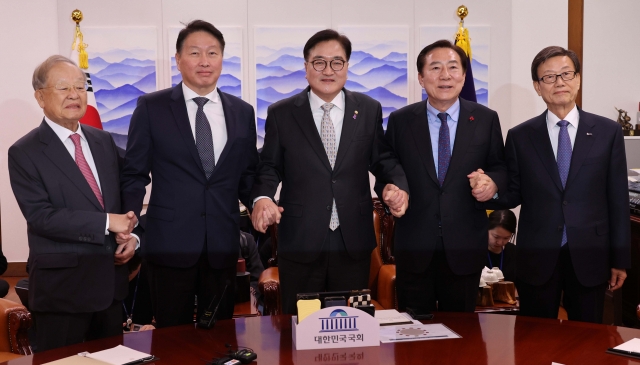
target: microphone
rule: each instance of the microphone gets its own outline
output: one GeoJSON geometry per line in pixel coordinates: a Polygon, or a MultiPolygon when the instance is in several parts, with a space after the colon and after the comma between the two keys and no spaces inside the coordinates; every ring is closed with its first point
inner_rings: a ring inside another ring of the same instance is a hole
{"type": "Polygon", "coordinates": [[[197,327],[202,328],[208,329],[212,328],[215,324],[216,320],[216,316],[219,306],[223,299],[229,284],[229,280],[227,280],[224,287],[223,292],[213,312],[211,311],[211,307],[217,296],[215,294],[209,306],[198,321],[197,323],[197,327]]]}

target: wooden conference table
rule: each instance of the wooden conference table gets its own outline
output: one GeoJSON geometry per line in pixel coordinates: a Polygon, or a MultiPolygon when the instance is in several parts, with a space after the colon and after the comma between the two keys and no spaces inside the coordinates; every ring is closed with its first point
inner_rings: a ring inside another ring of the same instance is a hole
{"type": "Polygon", "coordinates": [[[567,321],[510,316],[494,314],[437,313],[433,321],[424,322],[443,323],[463,337],[459,339],[383,344],[379,347],[299,351],[292,349],[290,316],[269,316],[220,321],[210,330],[199,330],[191,326],[182,326],[124,335],[75,345],[20,358],[4,363],[12,365],[41,364],[84,351],[93,352],[123,344],[141,351],[152,353],[159,358],[154,364],[203,365],[226,350],[225,345],[251,347],[258,355],[257,364],[435,364],[497,364],[501,365],[518,364],[549,364],[556,362],[567,365],[574,364],[640,364],[639,360],[605,353],[605,350],[635,337],[640,337],[640,330],[628,328],[567,321]]]}

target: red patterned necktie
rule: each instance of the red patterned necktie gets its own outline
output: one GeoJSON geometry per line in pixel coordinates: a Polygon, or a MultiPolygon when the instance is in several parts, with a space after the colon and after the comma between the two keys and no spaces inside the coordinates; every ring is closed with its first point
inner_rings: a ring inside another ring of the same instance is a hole
{"type": "Polygon", "coordinates": [[[74,132],[70,137],[75,147],[75,161],[81,172],[87,181],[91,189],[95,195],[98,201],[104,210],[104,204],[102,195],[95,178],[86,160],[82,150],[80,139],[80,135],[74,132]]]}

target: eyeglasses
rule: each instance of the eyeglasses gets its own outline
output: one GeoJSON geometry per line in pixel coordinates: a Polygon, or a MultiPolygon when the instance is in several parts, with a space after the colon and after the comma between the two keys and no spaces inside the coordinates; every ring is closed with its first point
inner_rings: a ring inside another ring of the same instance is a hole
{"type": "Polygon", "coordinates": [[[315,70],[319,72],[324,70],[327,66],[327,64],[329,64],[332,70],[335,71],[339,71],[343,69],[346,62],[347,61],[345,61],[341,59],[334,59],[329,62],[325,60],[321,59],[314,59],[316,60],[310,61],[310,62],[315,70]]]}
{"type": "Polygon", "coordinates": [[[544,83],[548,84],[552,84],[556,82],[557,78],[557,77],[561,77],[563,81],[569,81],[574,79],[577,73],[576,71],[565,71],[560,74],[556,74],[546,75],[538,79],[540,80],[537,81],[541,81],[544,83]]]}
{"type": "Polygon", "coordinates": [[[66,93],[70,92],[73,88],[77,93],[84,93],[88,91],[89,86],[87,82],[80,84],[81,83],[71,85],[65,82],[58,82],[56,85],[42,88],[40,89],[47,89],[52,88],[59,92],[66,93]]]}

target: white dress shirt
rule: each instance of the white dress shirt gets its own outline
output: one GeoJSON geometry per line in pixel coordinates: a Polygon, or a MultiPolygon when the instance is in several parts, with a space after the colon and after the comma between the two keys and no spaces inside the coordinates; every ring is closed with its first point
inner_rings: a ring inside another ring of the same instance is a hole
{"type": "MultiPolygon", "coordinates": [[[[344,91],[340,91],[340,93],[330,102],[334,105],[329,114],[334,127],[336,139],[336,148],[339,148],[340,139],[341,135],[345,110],[345,96],[344,91]]],[[[308,94],[311,109],[314,122],[320,136],[322,134],[321,127],[322,118],[324,114],[322,107],[326,102],[323,100],[310,90],[308,94]]],[[[258,200],[270,197],[264,196],[259,196],[254,199],[253,204],[255,204],[258,200]]]]}
{"type": "MultiPolygon", "coordinates": [[[[344,91],[341,91],[331,102],[335,106],[331,109],[329,114],[335,130],[336,141],[336,148],[339,148],[339,146],[345,111],[345,98],[344,91]]],[[[319,97],[312,91],[310,90],[308,95],[314,121],[319,134],[322,135],[321,126],[321,122],[325,111],[321,108],[326,102],[319,97]]]]}
{"type": "MultiPolygon", "coordinates": [[[[554,155],[557,161],[558,139],[560,128],[557,124],[561,119],[554,114],[550,111],[547,111],[547,115],[546,118],[548,131],[554,155]]],[[[572,151],[574,146],[576,137],[579,120],[579,113],[576,105],[567,115],[563,120],[569,122],[567,129],[571,142],[572,151]]]]}
{"type": "MultiPolygon", "coordinates": [[[[80,141],[83,154],[101,192],[100,180],[92,154],[91,150],[84,134],[80,123],[78,124],[78,128],[76,132],[74,132],[52,121],[48,117],[44,117],[46,123],[51,127],[54,132],[62,142],[70,154],[73,160],[75,161],[75,146],[70,137],[72,134],[77,133],[80,137],[80,141]]],[[[105,235],[109,234],[108,228],[109,226],[109,217],[106,213],[106,218],[105,235]]]]}
{"type": "MultiPolygon", "coordinates": [[[[227,142],[227,131],[223,108],[217,88],[215,88],[212,92],[204,96],[202,96],[210,100],[204,105],[203,110],[211,127],[213,141],[215,160],[216,164],[227,142]]],[[[191,130],[195,141],[195,123],[198,106],[192,98],[201,97],[195,92],[182,83],[182,87],[191,130]]]]}

